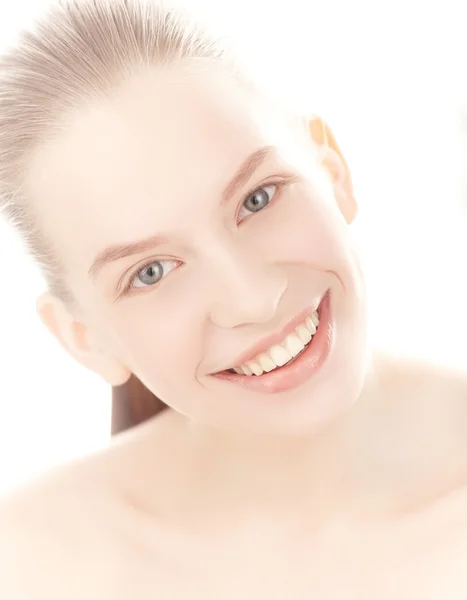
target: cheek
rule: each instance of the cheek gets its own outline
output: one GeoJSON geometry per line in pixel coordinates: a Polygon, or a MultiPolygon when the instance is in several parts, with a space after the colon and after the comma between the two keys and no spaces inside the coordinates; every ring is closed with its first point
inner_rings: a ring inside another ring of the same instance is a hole
{"type": "Polygon", "coordinates": [[[115,318],[114,330],[118,338],[118,343],[123,355],[122,359],[129,368],[138,375],[148,373],[155,379],[162,389],[173,386],[179,379],[179,374],[184,373],[185,377],[195,373],[202,348],[201,323],[199,309],[184,295],[158,294],[153,291],[125,299],[118,309],[118,314],[115,318]]]}
{"type": "Polygon", "coordinates": [[[313,263],[319,268],[335,270],[344,262],[351,260],[352,250],[352,243],[349,234],[349,228],[341,214],[335,206],[323,201],[318,201],[305,194],[298,194],[293,197],[284,199],[264,214],[264,218],[255,231],[256,243],[261,244],[268,253],[281,261],[307,264],[313,263]]]}

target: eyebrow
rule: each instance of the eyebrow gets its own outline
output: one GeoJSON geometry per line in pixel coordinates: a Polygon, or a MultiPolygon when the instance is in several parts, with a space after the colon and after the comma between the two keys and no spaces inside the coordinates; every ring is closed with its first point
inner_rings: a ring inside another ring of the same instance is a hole
{"type": "MultiPolygon", "coordinates": [[[[137,242],[125,244],[117,244],[108,246],[97,255],[94,260],[89,269],[88,274],[91,278],[96,278],[100,270],[108,263],[153,249],[160,245],[168,242],[168,237],[161,234],[156,234],[137,242]]],[[[234,176],[227,185],[222,195],[222,204],[228,203],[238,190],[244,186],[263,162],[277,153],[275,146],[264,146],[252,153],[241,165],[234,176]]]]}
{"type": "Polygon", "coordinates": [[[223,195],[222,204],[227,203],[237,191],[247,183],[259,166],[269,158],[276,154],[278,150],[273,146],[264,146],[254,152],[242,163],[237,172],[225,188],[223,195]]]}

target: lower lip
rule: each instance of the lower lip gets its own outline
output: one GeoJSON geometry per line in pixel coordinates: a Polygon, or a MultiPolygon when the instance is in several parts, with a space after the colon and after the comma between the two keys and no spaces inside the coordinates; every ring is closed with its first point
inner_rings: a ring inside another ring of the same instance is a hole
{"type": "Polygon", "coordinates": [[[318,312],[320,321],[317,331],[308,347],[291,363],[267,373],[257,376],[249,376],[234,374],[225,371],[212,376],[239,385],[248,390],[267,393],[277,393],[295,388],[304,383],[318,371],[329,355],[333,342],[334,331],[331,314],[330,303],[330,295],[329,290],[321,302],[318,312]]]}

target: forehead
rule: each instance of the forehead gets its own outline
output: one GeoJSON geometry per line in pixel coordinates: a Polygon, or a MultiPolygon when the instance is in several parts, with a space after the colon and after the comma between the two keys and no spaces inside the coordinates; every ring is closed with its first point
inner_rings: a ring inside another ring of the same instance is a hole
{"type": "Polygon", "coordinates": [[[250,153],[264,145],[286,145],[291,128],[288,116],[258,94],[242,85],[220,67],[205,65],[201,67],[182,67],[161,72],[149,71],[139,74],[122,86],[104,101],[96,102],[80,112],[68,123],[59,139],[43,147],[35,157],[28,174],[27,182],[28,192],[61,249],[67,244],[68,256],[73,257],[73,242],[80,242],[79,256],[99,249],[102,244],[128,241],[130,231],[132,238],[149,234],[147,223],[153,221],[158,228],[174,226],[173,219],[183,211],[193,210],[210,195],[218,195],[222,186],[250,153]]]}

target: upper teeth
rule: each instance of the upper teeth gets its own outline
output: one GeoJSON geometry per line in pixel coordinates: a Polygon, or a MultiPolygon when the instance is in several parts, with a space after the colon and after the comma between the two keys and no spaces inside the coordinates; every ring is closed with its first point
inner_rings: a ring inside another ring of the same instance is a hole
{"type": "Polygon", "coordinates": [[[260,375],[264,372],[269,372],[276,368],[284,365],[300,353],[311,340],[316,331],[319,324],[319,319],[316,311],[306,318],[305,321],[296,327],[294,333],[288,334],[281,343],[273,346],[266,351],[258,355],[253,359],[233,369],[238,374],[251,376],[252,375],[260,375]]]}

